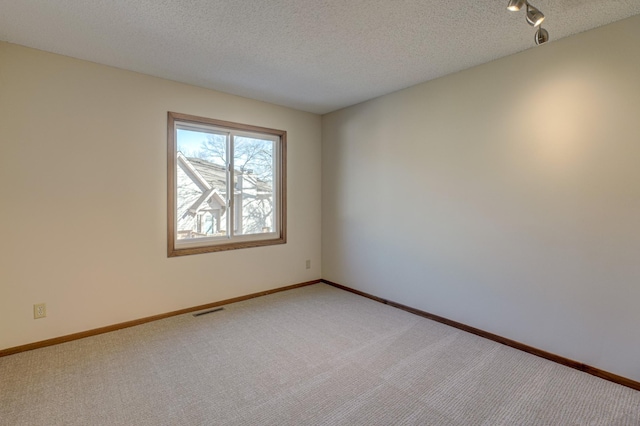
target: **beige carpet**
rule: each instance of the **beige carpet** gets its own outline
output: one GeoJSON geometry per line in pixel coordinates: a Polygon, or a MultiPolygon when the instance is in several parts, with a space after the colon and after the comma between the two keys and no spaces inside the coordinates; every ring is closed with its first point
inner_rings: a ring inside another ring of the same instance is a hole
{"type": "Polygon", "coordinates": [[[226,306],[224,311],[196,317],[189,314],[56,346],[0,358],[0,425],[447,425],[640,425],[640,393],[522,352],[323,284],[319,284],[226,306]]]}

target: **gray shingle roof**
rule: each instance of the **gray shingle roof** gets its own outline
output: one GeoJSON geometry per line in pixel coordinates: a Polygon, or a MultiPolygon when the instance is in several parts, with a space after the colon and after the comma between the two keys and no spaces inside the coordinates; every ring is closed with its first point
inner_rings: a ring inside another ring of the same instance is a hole
{"type": "MultiPolygon", "coordinates": [[[[200,158],[192,157],[188,157],[187,159],[196,170],[213,188],[217,189],[219,193],[226,193],[226,167],[221,165],[215,164],[200,158]]],[[[255,182],[259,192],[266,193],[271,193],[272,189],[270,184],[259,179],[257,179],[254,175],[250,177],[251,181],[255,182]]]]}
{"type": "Polygon", "coordinates": [[[226,192],[226,167],[209,162],[199,158],[189,157],[187,159],[200,175],[214,188],[215,188],[222,193],[226,192]]]}

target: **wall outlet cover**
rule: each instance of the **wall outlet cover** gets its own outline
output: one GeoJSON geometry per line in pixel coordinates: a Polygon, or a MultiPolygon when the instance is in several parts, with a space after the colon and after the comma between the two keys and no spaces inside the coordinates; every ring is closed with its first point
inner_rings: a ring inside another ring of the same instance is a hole
{"type": "Polygon", "coordinates": [[[45,303],[41,303],[39,304],[34,304],[34,319],[37,319],[46,317],[46,305],[45,303]]]}

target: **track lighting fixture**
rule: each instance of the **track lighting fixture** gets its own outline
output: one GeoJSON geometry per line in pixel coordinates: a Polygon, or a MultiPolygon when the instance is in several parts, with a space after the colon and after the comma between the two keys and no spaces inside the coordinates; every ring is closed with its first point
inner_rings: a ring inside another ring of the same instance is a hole
{"type": "Polygon", "coordinates": [[[536,45],[539,45],[544,43],[548,41],[549,37],[548,31],[541,27],[540,26],[535,34],[535,41],[536,45]]]}
{"type": "Polygon", "coordinates": [[[543,14],[536,8],[535,7],[530,5],[531,4],[527,4],[526,19],[528,23],[532,26],[536,27],[540,25],[544,19],[545,18],[543,14]]]}
{"type": "Polygon", "coordinates": [[[513,11],[518,11],[526,4],[525,0],[509,0],[508,7],[507,5],[508,10],[513,11]]]}
{"type": "Polygon", "coordinates": [[[537,45],[543,44],[549,40],[549,36],[548,31],[544,29],[540,26],[545,18],[544,14],[538,9],[530,4],[529,4],[528,0],[509,0],[508,3],[507,9],[511,11],[519,11],[526,5],[526,16],[525,16],[527,23],[537,29],[534,39],[537,45]]]}

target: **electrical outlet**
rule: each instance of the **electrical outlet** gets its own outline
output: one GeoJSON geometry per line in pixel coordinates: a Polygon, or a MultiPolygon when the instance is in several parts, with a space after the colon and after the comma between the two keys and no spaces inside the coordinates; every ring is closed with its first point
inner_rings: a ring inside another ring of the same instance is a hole
{"type": "Polygon", "coordinates": [[[306,269],[310,269],[311,267],[311,260],[306,260],[306,269]]]}
{"type": "Polygon", "coordinates": [[[45,302],[40,304],[35,304],[33,305],[34,311],[34,319],[37,319],[46,317],[46,306],[45,302]]]}

